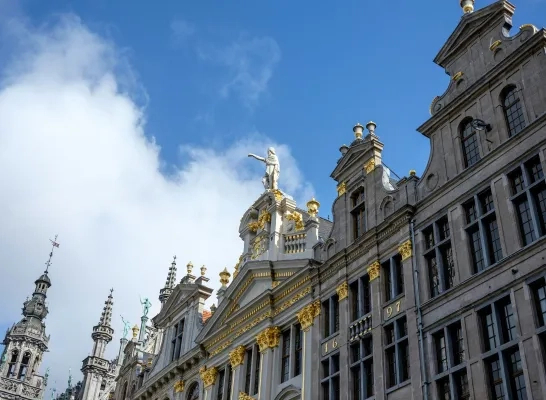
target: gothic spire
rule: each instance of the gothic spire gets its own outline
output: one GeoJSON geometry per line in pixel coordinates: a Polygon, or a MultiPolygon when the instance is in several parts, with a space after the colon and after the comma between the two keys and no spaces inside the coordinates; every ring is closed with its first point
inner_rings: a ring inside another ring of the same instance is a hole
{"type": "Polygon", "coordinates": [[[105,305],[103,309],[99,323],[99,325],[106,326],[110,327],[112,314],[113,300],[113,292],[114,288],[110,289],[110,293],[106,301],[105,300],[105,305]]]}
{"type": "Polygon", "coordinates": [[[176,284],[176,274],[177,270],[176,265],[176,255],[175,255],[171,264],[168,274],[166,282],[164,288],[160,290],[159,299],[162,305],[165,303],[171,294],[176,284]]]}

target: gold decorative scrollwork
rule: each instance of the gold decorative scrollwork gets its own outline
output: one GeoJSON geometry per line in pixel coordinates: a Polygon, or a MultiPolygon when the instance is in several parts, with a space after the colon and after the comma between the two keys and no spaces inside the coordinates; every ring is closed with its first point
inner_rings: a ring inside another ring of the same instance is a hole
{"type": "Polygon", "coordinates": [[[267,210],[263,209],[262,210],[259,216],[257,221],[250,222],[248,225],[249,230],[253,232],[257,232],[259,230],[263,230],[266,224],[267,223],[271,221],[271,215],[267,210]]]}
{"type": "Polygon", "coordinates": [[[500,46],[502,42],[500,41],[502,40],[497,40],[493,42],[490,47],[490,51],[494,51],[496,48],[500,46]]]}
{"type": "Polygon", "coordinates": [[[279,189],[276,189],[272,190],[273,195],[274,193],[275,199],[275,200],[279,202],[282,201],[283,197],[284,197],[282,193],[279,189]]]}
{"type": "Polygon", "coordinates": [[[369,280],[372,281],[376,279],[380,276],[380,265],[379,261],[376,261],[370,265],[367,269],[368,274],[369,276],[369,280]]]}
{"type": "Polygon", "coordinates": [[[457,72],[452,78],[453,81],[457,81],[463,77],[464,73],[462,72],[457,72]]]}
{"type": "Polygon", "coordinates": [[[181,380],[180,380],[176,382],[175,383],[173,387],[175,393],[179,393],[183,391],[184,391],[185,386],[185,382],[181,380]]]}
{"type": "Polygon", "coordinates": [[[294,221],[296,231],[298,231],[303,230],[305,226],[304,225],[303,219],[301,213],[295,211],[291,213],[289,211],[286,215],[286,219],[289,220],[294,221]]]}
{"type": "Polygon", "coordinates": [[[262,331],[256,338],[260,353],[263,352],[270,348],[274,348],[279,345],[281,332],[279,326],[271,326],[262,331]]]}
{"type": "Polygon", "coordinates": [[[239,269],[242,263],[243,257],[243,255],[241,255],[238,260],[237,264],[235,265],[233,275],[233,279],[235,279],[235,278],[239,272],[239,269]]]}
{"type": "Polygon", "coordinates": [[[259,236],[254,239],[254,240],[252,244],[252,253],[251,258],[254,259],[258,258],[265,250],[265,245],[264,241],[265,237],[263,236],[259,236]]]}
{"type": "Polygon", "coordinates": [[[243,364],[245,355],[246,354],[246,350],[244,346],[237,346],[233,351],[229,353],[230,362],[233,369],[234,369],[243,364]]]}
{"type": "Polygon", "coordinates": [[[412,245],[411,240],[407,240],[400,246],[398,250],[402,257],[402,261],[404,261],[412,256],[412,245]]]}
{"type": "Polygon", "coordinates": [[[303,331],[308,331],[313,324],[316,317],[320,315],[321,307],[320,300],[317,300],[304,307],[297,313],[297,317],[303,331]]]}
{"type": "Polygon", "coordinates": [[[376,166],[374,157],[373,157],[364,164],[364,168],[367,174],[371,173],[375,168],[376,166]]]}
{"type": "Polygon", "coordinates": [[[344,195],[346,191],[346,184],[344,181],[337,186],[338,197],[344,195]]]}
{"type": "Polygon", "coordinates": [[[255,400],[254,398],[247,394],[243,392],[240,392],[239,395],[238,400],[255,400]]]}
{"type": "Polygon", "coordinates": [[[207,388],[211,386],[215,383],[218,373],[217,368],[215,367],[207,368],[206,366],[202,366],[199,371],[201,379],[203,382],[205,388],[207,388]]]}
{"type": "Polygon", "coordinates": [[[348,284],[346,281],[342,283],[336,288],[336,291],[338,295],[338,301],[340,301],[348,297],[348,284]]]}

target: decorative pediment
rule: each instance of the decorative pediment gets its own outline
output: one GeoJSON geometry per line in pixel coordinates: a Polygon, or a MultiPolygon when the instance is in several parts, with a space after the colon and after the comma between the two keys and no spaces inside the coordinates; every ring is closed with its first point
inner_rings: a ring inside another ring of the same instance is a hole
{"type": "Polygon", "coordinates": [[[348,151],[341,159],[334,170],[331,174],[331,176],[334,180],[340,173],[340,172],[345,170],[352,165],[358,162],[362,162],[364,153],[372,150],[369,140],[363,140],[360,144],[350,147],[348,151]]]}
{"type": "Polygon", "coordinates": [[[159,327],[163,327],[164,323],[169,320],[168,319],[180,306],[184,301],[192,296],[196,291],[203,290],[208,290],[208,296],[212,293],[213,289],[206,288],[200,285],[196,284],[179,284],[175,288],[160,312],[160,313],[153,318],[154,323],[159,327]]]}
{"type": "Polygon", "coordinates": [[[434,62],[444,68],[451,62],[460,49],[468,46],[468,39],[475,37],[482,31],[484,27],[488,27],[492,21],[496,20],[501,16],[505,16],[507,28],[511,28],[511,19],[515,9],[513,5],[506,1],[497,1],[492,4],[479,10],[464,15],[454,31],[450,36],[435,58],[434,62]]]}

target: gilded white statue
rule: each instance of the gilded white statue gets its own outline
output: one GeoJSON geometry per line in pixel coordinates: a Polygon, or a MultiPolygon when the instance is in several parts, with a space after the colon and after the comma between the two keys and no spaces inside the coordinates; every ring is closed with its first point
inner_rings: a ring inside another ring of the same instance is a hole
{"type": "Polygon", "coordinates": [[[248,157],[251,157],[263,162],[266,164],[265,174],[262,180],[265,189],[271,191],[278,190],[278,180],[280,172],[280,166],[278,158],[273,147],[269,147],[267,153],[267,157],[261,157],[254,154],[248,154],[248,157]]]}

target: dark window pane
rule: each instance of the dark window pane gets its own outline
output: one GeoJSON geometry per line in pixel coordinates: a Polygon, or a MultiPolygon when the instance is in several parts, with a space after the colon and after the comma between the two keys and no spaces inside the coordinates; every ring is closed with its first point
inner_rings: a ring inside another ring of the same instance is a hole
{"type": "Polygon", "coordinates": [[[530,206],[528,201],[526,197],[516,201],[515,206],[518,218],[519,226],[523,241],[523,245],[527,245],[533,242],[536,238],[536,233],[532,221],[530,206]]]}
{"type": "Polygon", "coordinates": [[[498,262],[502,257],[502,251],[499,234],[497,220],[492,218],[484,222],[484,225],[486,229],[487,240],[489,252],[492,264],[498,262]]]}
{"type": "Polygon", "coordinates": [[[481,237],[480,232],[477,226],[470,231],[469,232],[471,249],[472,253],[473,267],[474,273],[482,271],[485,267],[485,262],[482,249],[481,237]]]}
{"type": "Polygon", "coordinates": [[[442,218],[438,223],[439,236],[441,241],[442,241],[446,239],[450,236],[450,232],[449,225],[447,218],[442,218]]]}
{"type": "Polygon", "coordinates": [[[437,263],[436,257],[430,257],[427,259],[428,265],[431,294],[431,298],[437,296],[440,292],[440,280],[437,263]]]}
{"type": "Polygon", "coordinates": [[[473,165],[480,160],[480,156],[479,152],[477,136],[472,127],[469,120],[461,129],[461,136],[463,152],[464,164],[465,168],[473,165]]]}
{"type": "Polygon", "coordinates": [[[518,168],[510,175],[509,179],[510,178],[513,194],[516,194],[522,191],[525,187],[524,179],[523,176],[522,172],[520,168],[518,168]]]}
{"type": "Polygon", "coordinates": [[[444,247],[440,250],[442,257],[443,268],[444,274],[444,290],[451,289],[449,288],[453,287],[455,270],[454,265],[453,255],[451,245],[444,247]]]}
{"type": "Polygon", "coordinates": [[[525,120],[523,114],[521,102],[518,95],[516,87],[511,87],[505,92],[503,104],[503,108],[508,129],[509,133],[509,137],[515,135],[526,127],[525,120]]]}

